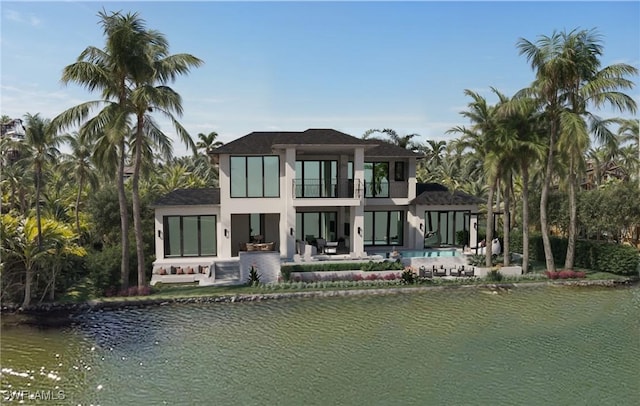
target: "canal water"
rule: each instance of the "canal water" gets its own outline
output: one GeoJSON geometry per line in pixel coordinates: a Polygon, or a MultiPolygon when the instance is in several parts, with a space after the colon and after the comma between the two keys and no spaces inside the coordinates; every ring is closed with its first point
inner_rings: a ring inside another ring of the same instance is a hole
{"type": "Polygon", "coordinates": [[[25,404],[98,405],[459,405],[637,405],[640,397],[640,288],[617,289],[541,287],[514,290],[497,294],[476,290],[434,291],[378,296],[339,297],[255,302],[157,306],[143,309],[87,313],[74,326],[62,329],[41,329],[26,327],[4,327],[1,339],[1,404],[18,404],[21,395],[25,404]]]}

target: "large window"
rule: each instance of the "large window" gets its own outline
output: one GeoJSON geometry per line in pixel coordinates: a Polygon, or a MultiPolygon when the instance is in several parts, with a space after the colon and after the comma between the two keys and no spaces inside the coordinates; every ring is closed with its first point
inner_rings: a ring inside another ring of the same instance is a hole
{"type": "Polygon", "coordinates": [[[232,156],[230,159],[231,197],[279,197],[279,156],[232,156]]]}
{"type": "Polygon", "coordinates": [[[296,239],[307,241],[322,238],[328,241],[337,241],[337,226],[336,224],[337,212],[298,212],[296,215],[296,239]]]}
{"type": "Polygon", "coordinates": [[[165,257],[184,257],[207,256],[215,256],[217,252],[216,225],[216,216],[212,215],[197,215],[193,216],[164,216],[164,249],[165,257]]]}
{"type": "Polygon", "coordinates": [[[366,211],[364,214],[364,244],[369,246],[384,245],[403,245],[403,236],[404,214],[402,211],[366,211]]]}
{"type": "Polygon", "coordinates": [[[425,211],[425,238],[424,243],[425,247],[445,245],[462,245],[469,244],[468,238],[469,234],[470,215],[470,211],[425,211]]]}
{"type": "Polygon", "coordinates": [[[303,161],[296,161],[296,197],[336,197],[337,189],[337,161],[333,160],[322,161],[312,160],[305,160],[303,161]]]}
{"type": "Polygon", "coordinates": [[[389,162],[364,162],[364,169],[365,191],[365,197],[389,197],[389,162]]]}

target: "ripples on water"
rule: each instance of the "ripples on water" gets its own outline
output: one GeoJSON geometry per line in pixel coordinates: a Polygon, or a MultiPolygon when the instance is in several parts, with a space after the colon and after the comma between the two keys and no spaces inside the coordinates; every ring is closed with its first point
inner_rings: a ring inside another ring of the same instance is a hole
{"type": "Polygon", "coordinates": [[[63,330],[4,329],[2,339],[2,390],[63,390],[66,398],[59,404],[145,405],[300,404],[574,404],[613,405],[636,404],[640,396],[637,377],[640,370],[640,290],[545,288],[495,294],[480,291],[430,292],[382,296],[339,297],[228,304],[174,305],[144,309],[88,313],[77,326],[63,330]]]}

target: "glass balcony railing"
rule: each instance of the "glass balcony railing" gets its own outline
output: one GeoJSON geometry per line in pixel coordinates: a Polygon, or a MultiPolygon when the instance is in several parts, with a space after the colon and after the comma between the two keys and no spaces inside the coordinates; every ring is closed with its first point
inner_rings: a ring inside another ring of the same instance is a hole
{"type": "Polygon", "coordinates": [[[345,179],[294,179],[294,198],[360,198],[362,186],[359,180],[345,179]]]}

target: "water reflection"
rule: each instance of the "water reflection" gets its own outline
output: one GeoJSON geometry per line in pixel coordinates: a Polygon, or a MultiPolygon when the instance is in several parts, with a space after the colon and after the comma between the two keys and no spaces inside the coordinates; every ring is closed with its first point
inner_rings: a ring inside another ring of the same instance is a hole
{"type": "Polygon", "coordinates": [[[63,390],[66,397],[63,404],[244,404],[527,404],[536,399],[542,404],[634,404],[640,395],[636,380],[640,358],[639,289],[522,289],[509,294],[489,295],[473,290],[411,294],[224,304],[171,305],[142,309],[88,313],[75,326],[61,330],[7,329],[2,332],[1,387],[5,396],[12,390],[63,390]]]}

